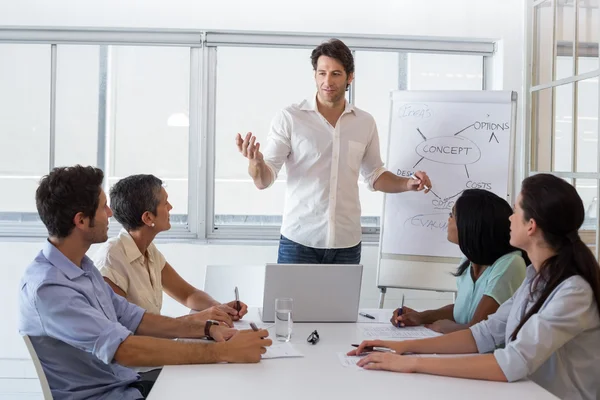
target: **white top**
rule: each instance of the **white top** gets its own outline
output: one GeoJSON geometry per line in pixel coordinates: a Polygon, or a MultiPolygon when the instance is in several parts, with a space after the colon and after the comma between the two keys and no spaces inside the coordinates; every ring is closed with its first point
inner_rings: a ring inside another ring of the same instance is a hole
{"type": "Polygon", "coordinates": [[[372,191],[374,183],[385,170],[380,154],[379,140],[375,120],[371,115],[347,103],[344,111],[334,127],[318,112],[315,98],[282,109],[272,121],[270,132],[263,152],[265,163],[270,169],[274,180],[285,162],[287,173],[286,199],[281,233],[291,240],[306,246],[317,248],[347,248],[357,245],[361,240],[360,206],[358,184],[359,171],[372,191]]]}
{"type": "Polygon", "coordinates": [[[94,263],[104,277],[108,278],[126,293],[128,301],[137,305],[154,314],[160,314],[162,305],[162,287],[161,274],[166,262],[165,258],[152,242],[148,248],[144,258],[133,239],[127,231],[122,229],[117,237],[111,238],[100,247],[93,257],[94,263]]]}
{"type": "Polygon", "coordinates": [[[480,353],[494,351],[494,356],[508,381],[515,381],[528,377],[561,399],[577,400],[581,399],[592,400],[600,399],[600,385],[598,379],[600,368],[600,321],[597,305],[590,285],[580,276],[573,276],[565,280],[552,292],[539,311],[524,324],[514,341],[510,341],[511,335],[520,322],[525,313],[540,295],[539,290],[534,295],[534,300],[530,295],[530,285],[536,274],[535,269],[531,265],[527,271],[527,277],[513,297],[500,306],[496,313],[470,328],[480,353]]]}
{"type": "MultiPolygon", "coordinates": [[[[391,326],[387,320],[384,324],[331,323],[294,323],[291,344],[305,356],[300,358],[266,359],[257,364],[216,364],[164,366],[147,400],[168,400],[190,399],[191,387],[200,380],[211,383],[201,386],[202,398],[225,400],[253,399],[272,400],[341,399],[345,400],[388,399],[422,399],[462,400],[479,397],[489,400],[519,400],[523,399],[550,400],[557,398],[529,380],[510,383],[444,377],[420,374],[407,374],[379,371],[371,371],[342,366],[338,357],[339,352],[345,353],[352,349],[351,343],[359,343],[364,338],[360,327],[391,326]],[[315,345],[307,344],[307,336],[315,330],[319,331],[320,341],[315,345]],[[227,390],[233,383],[243,390],[227,390]]],[[[259,322],[258,311],[251,307],[243,320],[259,322]]],[[[281,343],[275,340],[275,327],[270,327],[269,332],[274,344],[281,343]]],[[[387,315],[391,315],[392,310],[388,310],[387,315]]]]}

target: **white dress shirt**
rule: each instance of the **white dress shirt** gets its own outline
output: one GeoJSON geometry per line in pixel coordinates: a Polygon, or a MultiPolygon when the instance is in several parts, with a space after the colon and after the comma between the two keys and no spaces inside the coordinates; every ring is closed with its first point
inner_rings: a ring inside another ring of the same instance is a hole
{"type": "Polygon", "coordinates": [[[347,248],[357,245],[361,240],[361,210],[359,198],[358,179],[361,174],[372,191],[374,183],[385,170],[380,154],[379,140],[375,121],[371,115],[347,103],[344,111],[334,127],[318,112],[315,98],[284,108],[274,118],[263,153],[265,162],[272,174],[273,182],[285,162],[287,173],[286,199],[281,233],[290,240],[314,248],[347,248]]]}
{"type": "Polygon", "coordinates": [[[100,247],[93,257],[94,263],[104,277],[108,278],[127,294],[127,300],[154,314],[160,314],[162,306],[163,291],[162,284],[162,270],[166,263],[165,258],[152,242],[147,250],[147,258],[142,254],[133,239],[127,231],[122,229],[117,237],[111,238],[100,247]]]}
{"type": "MultiPolygon", "coordinates": [[[[486,320],[475,325],[470,328],[480,353],[494,352],[494,356],[508,381],[515,381],[527,377],[561,399],[576,400],[600,400],[600,384],[598,380],[600,373],[600,319],[596,302],[590,285],[580,276],[573,276],[565,280],[554,290],[538,312],[531,317],[523,326],[514,341],[510,341],[510,337],[524,315],[524,310],[528,310],[535,303],[530,297],[530,285],[536,271],[531,265],[527,271],[527,277],[517,292],[486,320]]],[[[534,296],[536,300],[539,295],[539,290],[534,296]]]]}

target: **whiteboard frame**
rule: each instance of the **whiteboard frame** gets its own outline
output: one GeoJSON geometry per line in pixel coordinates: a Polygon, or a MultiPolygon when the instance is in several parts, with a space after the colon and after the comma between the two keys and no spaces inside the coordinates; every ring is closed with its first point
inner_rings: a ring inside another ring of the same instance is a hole
{"type": "MultiPolygon", "coordinates": [[[[383,200],[377,266],[377,286],[380,291],[379,308],[383,308],[386,293],[388,288],[401,289],[424,290],[457,293],[454,277],[446,281],[444,276],[438,275],[430,282],[425,282],[421,279],[410,280],[414,277],[415,264],[434,269],[441,275],[455,271],[461,258],[455,257],[423,256],[382,253],[382,244],[384,236],[384,228],[386,199],[388,194],[384,193],[383,200]]],[[[509,148],[508,181],[506,196],[506,200],[512,205],[515,187],[514,188],[515,170],[514,166],[517,122],[517,104],[518,96],[516,91],[494,91],[498,92],[510,92],[511,112],[511,123],[509,148]]],[[[394,102],[393,97],[395,90],[390,92],[390,102],[388,148],[386,160],[389,160],[392,123],[394,102]]]]}

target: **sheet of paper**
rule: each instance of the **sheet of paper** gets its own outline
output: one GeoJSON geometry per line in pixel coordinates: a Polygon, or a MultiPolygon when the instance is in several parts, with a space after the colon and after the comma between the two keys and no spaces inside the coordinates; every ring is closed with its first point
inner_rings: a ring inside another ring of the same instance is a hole
{"type": "Polygon", "coordinates": [[[359,309],[359,315],[357,319],[357,323],[376,323],[378,324],[385,323],[389,324],[394,310],[386,309],[372,309],[359,309]],[[367,317],[360,315],[362,313],[367,314],[375,317],[375,319],[371,319],[367,317]]]}
{"type": "MultiPolygon", "coordinates": [[[[254,321],[244,320],[243,319],[238,321],[234,321],[234,328],[240,330],[247,330],[252,329],[249,323],[254,321]]],[[[275,325],[273,324],[266,323],[260,322],[255,322],[257,328],[262,329],[267,329],[275,325]]]]}
{"type": "Polygon", "coordinates": [[[359,356],[349,356],[342,352],[338,352],[337,355],[339,360],[343,367],[355,369],[359,370],[363,370],[362,368],[357,366],[356,363],[363,357],[359,356]]]}
{"type": "Polygon", "coordinates": [[[289,342],[285,342],[283,343],[275,343],[267,348],[267,352],[262,355],[262,359],[284,358],[301,357],[305,356],[299,351],[289,342]]]}
{"type": "Polygon", "coordinates": [[[360,326],[362,337],[365,339],[398,338],[423,338],[440,336],[441,334],[421,326],[398,328],[391,325],[380,325],[360,326]]]}

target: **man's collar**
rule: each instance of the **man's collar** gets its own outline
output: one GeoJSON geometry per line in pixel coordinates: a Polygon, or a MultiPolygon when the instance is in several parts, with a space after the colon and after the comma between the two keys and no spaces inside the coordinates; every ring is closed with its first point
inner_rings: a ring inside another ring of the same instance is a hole
{"type": "Polygon", "coordinates": [[[82,264],[81,268],[76,265],[48,240],[46,240],[42,249],[42,252],[45,258],[54,266],[67,276],[68,279],[72,280],[79,277],[84,274],[85,270],[90,268],[94,268],[94,265],[90,258],[85,255],[82,260],[82,264]]]}
{"type": "MultiPolygon", "coordinates": [[[[300,105],[300,109],[304,111],[312,111],[319,112],[317,105],[317,95],[315,94],[316,95],[303,101],[300,105]]],[[[355,111],[354,106],[351,104],[346,100],[345,101],[345,108],[343,114],[344,114],[355,111]]]]}

